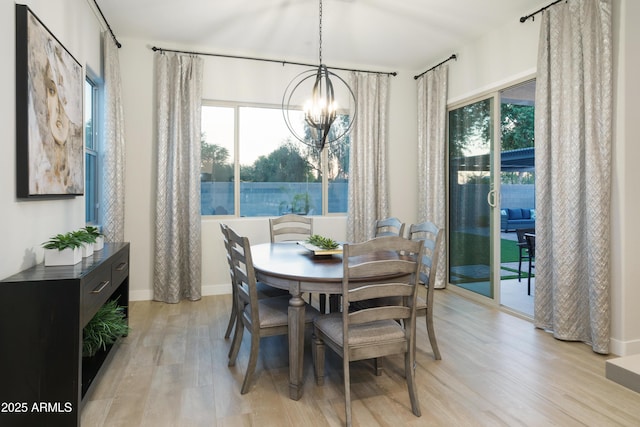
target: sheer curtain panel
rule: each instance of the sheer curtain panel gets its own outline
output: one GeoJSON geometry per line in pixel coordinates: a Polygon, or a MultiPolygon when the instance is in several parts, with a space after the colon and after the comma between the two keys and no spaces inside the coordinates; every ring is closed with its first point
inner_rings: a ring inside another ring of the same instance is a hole
{"type": "Polygon", "coordinates": [[[201,229],[200,206],[200,144],[203,59],[194,56],[156,52],[155,57],[157,84],[157,173],[155,235],[154,300],[176,303],[182,299],[197,300],[201,298],[201,229]]]}
{"type": "Polygon", "coordinates": [[[102,169],[103,173],[102,202],[104,215],[102,223],[106,241],[115,242],[124,241],[125,166],[125,146],[120,67],[118,48],[109,32],[105,31],[102,36],[103,40],[104,84],[104,100],[105,104],[104,119],[104,140],[102,145],[103,157],[102,169]]]}
{"type": "Polygon", "coordinates": [[[358,108],[358,114],[351,136],[351,140],[349,172],[349,197],[347,223],[347,238],[349,242],[362,242],[373,237],[373,227],[375,220],[388,217],[388,183],[386,163],[387,159],[387,110],[389,86],[389,75],[354,72],[351,75],[351,86],[354,92],[358,108]]]}
{"type": "MultiPolygon", "coordinates": [[[[430,221],[443,230],[446,224],[446,136],[448,72],[448,64],[443,64],[424,74],[417,79],[418,91],[418,222],[430,221]]],[[[435,288],[446,288],[446,262],[440,262],[437,266],[435,288]]],[[[446,259],[446,239],[441,239],[438,250],[440,259],[446,259]]]]}
{"type": "Polygon", "coordinates": [[[609,291],[610,287],[610,210],[612,125],[612,55],[611,0],[569,0],[550,7],[542,16],[536,88],[535,160],[536,168],[536,239],[535,326],[552,331],[556,338],[589,343],[596,353],[609,353],[610,321],[609,291]]]}

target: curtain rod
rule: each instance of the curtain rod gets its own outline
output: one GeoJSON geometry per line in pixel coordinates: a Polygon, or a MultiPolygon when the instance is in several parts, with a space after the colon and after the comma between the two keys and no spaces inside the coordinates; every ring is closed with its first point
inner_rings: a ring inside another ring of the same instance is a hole
{"type": "MultiPolygon", "coordinates": [[[[241,59],[259,61],[276,63],[292,65],[306,66],[311,67],[317,67],[317,64],[312,64],[297,62],[252,57],[221,54],[201,52],[187,51],[167,49],[154,46],[151,48],[155,53],[156,51],[163,52],[170,52],[187,54],[192,55],[197,55],[221,57],[226,58],[241,59]]],[[[393,76],[397,76],[397,72],[387,72],[363,70],[335,67],[327,67],[330,69],[336,70],[368,73],[375,74],[384,74],[393,76]]]]}
{"type": "Polygon", "coordinates": [[[118,41],[108,22],[100,8],[97,2],[97,0],[93,0],[94,3],[97,9],[105,23],[107,27],[107,28],[111,35],[117,47],[120,48],[122,47],[121,43],[118,41]]]}
{"type": "Polygon", "coordinates": [[[451,60],[456,59],[457,61],[457,56],[456,54],[452,54],[450,57],[442,61],[436,65],[421,73],[413,77],[416,80],[423,75],[430,71],[447,62],[451,60]]]}
{"type": "Polygon", "coordinates": [[[520,18],[520,22],[523,23],[529,19],[530,18],[532,18],[532,20],[535,20],[535,15],[539,14],[540,13],[554,5],[558,3],[563,0],[557,0],[542,8],[537,11],[530,14],[522,17],[520,18]]]}

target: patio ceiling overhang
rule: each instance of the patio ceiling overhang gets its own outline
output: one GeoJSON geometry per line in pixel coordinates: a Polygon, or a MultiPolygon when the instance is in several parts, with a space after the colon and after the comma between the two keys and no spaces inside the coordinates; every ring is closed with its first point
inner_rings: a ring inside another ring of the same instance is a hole
{"type": "MultiPolygon", "coordinates": [[[[505,151],[501,152],[501,172],[531,172],[535,170],[535,156],[533,147],[529,147],[505,151]]],[[[490,154],[484,154],[473,156],[461,157],[453,160],[452,166],[459,171],[488,171],[490,163],[490,154]]]]}

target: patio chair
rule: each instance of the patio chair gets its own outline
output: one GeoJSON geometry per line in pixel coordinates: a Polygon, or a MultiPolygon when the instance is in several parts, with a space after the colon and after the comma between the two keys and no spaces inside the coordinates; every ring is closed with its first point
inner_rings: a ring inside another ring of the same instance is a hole
{"type": "Polygon", "coordinates": [[[531,295],[531,284],[532,268],[535,268],[534,259],[535,261],[535,233],[525,233],[525,237],[527,245],[527,249],[529,254],[528,279],[528,295],[531,295]]]}
{"type": "Polygon", "coordinates": [[[517,244],[519,251],[518,279],[519,283],[521,281],[522,267],[522,261],[530,261],[530,255],[527,242],[525,238],[525,233],[535,233],[535,228],[525,228],[516,230],[517,238],[517,244]]]}

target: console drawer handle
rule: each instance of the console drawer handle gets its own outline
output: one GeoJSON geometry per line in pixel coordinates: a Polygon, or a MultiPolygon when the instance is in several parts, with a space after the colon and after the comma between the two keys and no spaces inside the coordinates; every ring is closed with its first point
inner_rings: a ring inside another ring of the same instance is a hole
{"type": "Polygon", "coordinates": [[[124,271],[128,264],[126,263],[128,262],[123,262],[116,267],[116,271],[124,271]]]}
{"type": "Polygon", "coordinates": [[[100,283],[97,288],[91,291],[92,294],[96,294],[100,293],[103,289],[109,285],[110,281],[108,280],[100,283]]]}

